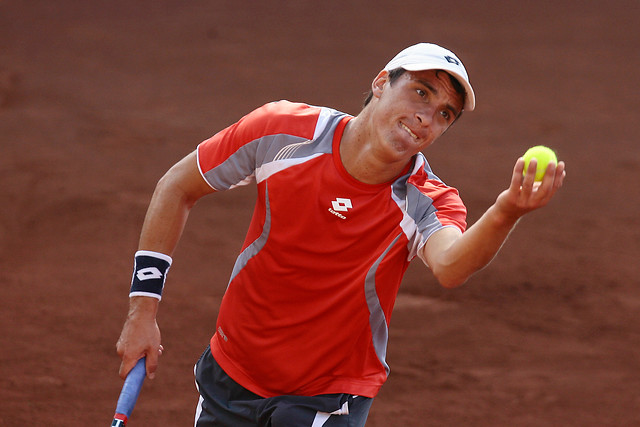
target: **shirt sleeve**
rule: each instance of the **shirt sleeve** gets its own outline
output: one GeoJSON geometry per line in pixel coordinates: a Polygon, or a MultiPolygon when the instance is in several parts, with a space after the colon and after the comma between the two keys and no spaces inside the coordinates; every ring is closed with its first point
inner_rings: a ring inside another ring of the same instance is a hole
{"type": "Polygon", "coordinates": [[[434,232],[446,227],[455,227],[464,233],[467,225],[466,221],[467,211],[457,189],[448,186],[433,174],[424,170],[410,178],[407,193],[407,207],[409,215],[414,218],[417,227],[418,237],[417,248],[420,249],[434,232]]]}
{"type": "Polygon", "coordinates": [[[199,170],[206,181],[214,190],[220,191],[251,183],[255,180],[255,172],[266,160],[269,153],[269,144],[282,135],[287,135],[299,138],[312,138],[318,115],[318,109],[304,104],[298,104],[285,101],[279,101],[267,104],[251,112],[235,123],[199,144],[197,150],[199,170]]]}

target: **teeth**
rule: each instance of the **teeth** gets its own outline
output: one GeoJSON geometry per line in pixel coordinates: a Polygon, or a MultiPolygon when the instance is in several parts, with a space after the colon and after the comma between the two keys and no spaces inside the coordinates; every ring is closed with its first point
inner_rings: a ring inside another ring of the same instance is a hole
{"type": "Polygon", "coordinates": [[[407,126],[402,123],[401,124],[402,128],[406,130],[414,139],[418,139],[418,136],[410,130],[407,126]]]}

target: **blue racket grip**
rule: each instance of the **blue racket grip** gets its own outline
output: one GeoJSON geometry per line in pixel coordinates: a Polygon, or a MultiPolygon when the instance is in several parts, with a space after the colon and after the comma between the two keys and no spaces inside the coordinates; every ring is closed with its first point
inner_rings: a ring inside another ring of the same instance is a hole
{"type": "Polygon", "coordinates": [[[116,407],[116,416],[120,415],[124,415],[125,425],[127,419],[131,414],[135,405],[146,375],[146,366],[145,359],[143,356],[136,364],[128,374],[123,385],[116,407]]]}

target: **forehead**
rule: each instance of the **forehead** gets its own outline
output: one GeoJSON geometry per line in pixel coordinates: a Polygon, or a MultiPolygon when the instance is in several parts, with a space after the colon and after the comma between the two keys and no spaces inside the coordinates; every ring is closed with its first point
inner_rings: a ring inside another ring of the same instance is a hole
{"type": "Polygon", "coordinates": [[[443,70],[423,70],[421,71],[408,71],[405,73],[409,80],[427,85],[436,90],[438,94],[442,93],[444,95],[448,96],[452,103],[455,103],[456,107],[462,108],[464,104],[464,96],[456,90],[451,80],[453,78],[450,74],[443,70]]]}

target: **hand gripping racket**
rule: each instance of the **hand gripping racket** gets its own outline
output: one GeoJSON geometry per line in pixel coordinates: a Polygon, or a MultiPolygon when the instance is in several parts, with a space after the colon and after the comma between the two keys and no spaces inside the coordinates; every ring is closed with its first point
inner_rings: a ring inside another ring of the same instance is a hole
{"type": "Polygon", "coordinates": [[[136,364],[128,374],[126,378],[119,396],[113,421],[110,427],[123,427],[127,425],[128,418],[131,414],[136,402],[146,375],[146,368],[145,359],[143,356],[136,364]]]}

